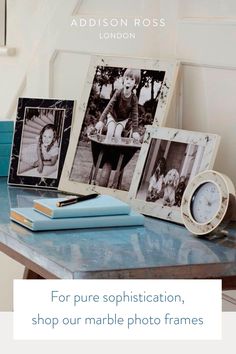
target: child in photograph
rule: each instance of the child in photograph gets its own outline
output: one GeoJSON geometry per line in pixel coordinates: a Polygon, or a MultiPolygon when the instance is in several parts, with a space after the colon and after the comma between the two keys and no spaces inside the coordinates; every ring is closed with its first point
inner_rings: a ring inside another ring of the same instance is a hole
{"type": "Polygon", "coordinates": [[[138,87],[141,79],[141,73],[139,69],[126,69],[123,76],[123,88],[116,91],[103,112],[100,117],[100,118],[95,127],[97,131],[101,131],[104,126],[105,119],[108,119],[106,124],[107,130],[106,137],[104,141],[110,143],[113,136],[118,143],[121,139],[121,135],[126,126],[129,119],[132,119],[132,136],[135,140],[140,141],[140,135],[138,132],[138,99],[133,91],[135,87],[138,87]]]}
{"type": "Polygon", "coordinates": [[[163,156],[158,162],[155,170],[149,181],[148,191],[147,194],[146,201],[149,201],[154,202],[163,197],[164,193],[163,188],[164,183],[164,179],[166,172],[166,160],[163,156]]]}
{"type": "Polygon", "coordinates": [[[37,160],[33,162],[33,167],[37,167],[38,173],[42,173],[44,165],[45,166],[52,166],[56,163],[58,158],[59,150],[57,139],[57,133],[54,125],[52,124],[46,124],[42,130],[41,130],[37,147],[37,160]]]}
{"type": "Polygon", "coordinates": [[[31,172],[35,168],[38,174],[42,174],[44,166],[54,166],[58,159],[59,150],[57,138],[57,133],[55,127],[55,125],[51,124],[46,124],[41,130],[39,136],[35,137],[37,140],[35,143],[27,144],[24,143],[24,138],[21,151],[20,165],[18,171],[19,174],[26,173],[26,171],[28,175],[32,175],[31,172]]]}

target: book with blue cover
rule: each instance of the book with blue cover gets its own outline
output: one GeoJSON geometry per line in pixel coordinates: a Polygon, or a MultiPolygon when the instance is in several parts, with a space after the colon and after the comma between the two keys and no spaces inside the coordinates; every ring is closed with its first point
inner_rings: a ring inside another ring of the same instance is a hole
{"type": "Polygon", "coordinates": [[[0,123],[0,136],[3,133],[9,132],[13,132],[14,126],[14,121],[10,120],[1,120],[0,123]]]}
{"type": "Polygon", "coordinates": [[[9,166],[10,156],[6,157],[8,156],[0,156],[0,176],[8,176],[8,174],[9,166]]]}
{"type": "Polygon", "coordinates": [[[65,198],[47,198],[34,200],[34,204],[33,206],[35,210],[51,218],[67,218],[92,216],[115,215],[125,214],[129,214],[130,210],[130,206],[126,203],[121,201],[118,199],[108,195],[98,195],[95,199],[85,200],[74,204],[68,205],[64,207],[58,207],[57,204],[59,202],[65,200],[65,198]]]}
{"type": "Polygon", "coordinates": [[[10,215],[10,219],[24,226],[33,231],[59,230],[72,229],[107,227],[129,226],[144,225],[144,216],[131,210],[129,214],[117,215],[92,216],[73,218],[65,218],[55,219],[49,218],[43,214],[39,213],[32,208],[11,208],[10,215]]]}
{"type": "Polygon", "coordinates": [[[11,149],[12,145],[10,144],[2,144],[1,141],[1,136],[0,139],[0,157],[8,157],[10,158],[11,153],[11,149]]]}

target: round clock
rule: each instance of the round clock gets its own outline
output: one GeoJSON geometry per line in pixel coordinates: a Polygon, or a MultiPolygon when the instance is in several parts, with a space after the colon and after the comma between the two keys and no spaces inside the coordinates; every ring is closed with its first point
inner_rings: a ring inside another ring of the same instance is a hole
{"type": "Polygon", "coordinates": [[[235,189],[231,180],[225,175],[215,171],[207,170],[196,175],[187,186],[182,198],[181,209],[181,215],[184,224],[189,231],[197,235],[204,235],[212,233],[212,232],[217,233],[223,229],[232,218],[235,208],[235,189]]]}

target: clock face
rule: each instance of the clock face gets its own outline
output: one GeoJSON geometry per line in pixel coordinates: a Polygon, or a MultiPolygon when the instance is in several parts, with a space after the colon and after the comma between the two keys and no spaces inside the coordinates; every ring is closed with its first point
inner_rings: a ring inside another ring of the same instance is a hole
{"type": "Polygon", "coordinates": [[[193,218],[196,222],[204,224],[212,220],[219,210],[221,202],[221,195],[219,190],[216,184],[212,182],[206,182],[198,187],[194,193],[192,197],[190,210],[193,218]]]}
{"type": "Polygon", "coordinates": [[[225,175],[213,170],[207,170],[201,172],[190,180],[186,188],[182,197],[181,214],[184,224],[190,232],[196,235],[219,234],[231,219],[234,214],[236,205],[235,188],[233,182],[225,175]]]}

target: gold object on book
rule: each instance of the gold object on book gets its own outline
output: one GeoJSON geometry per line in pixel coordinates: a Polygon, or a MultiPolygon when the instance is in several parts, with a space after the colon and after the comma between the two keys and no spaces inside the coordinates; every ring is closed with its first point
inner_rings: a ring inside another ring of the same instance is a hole
{"type": "Polygon", "coordinates": [[[34,203],[34,209],[43,213],[50,217],[52,217],[53,211],[49,208],[38,203],[34,203]]]}
{"type": "Polygon", "coordinates": [[[10,216],[13,219],[22,224],[27,225],[30,227],[32,227],[33,223],[32,225],[32,221],[31,221],[28,219],[27,219],[23,216],[14,211],[11,211],[10,216]]]}

